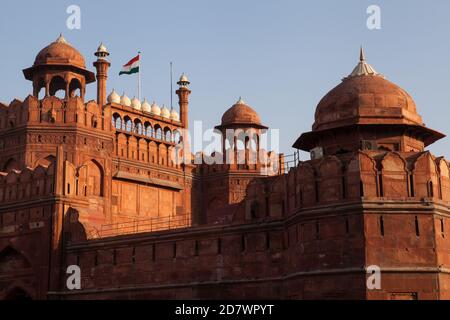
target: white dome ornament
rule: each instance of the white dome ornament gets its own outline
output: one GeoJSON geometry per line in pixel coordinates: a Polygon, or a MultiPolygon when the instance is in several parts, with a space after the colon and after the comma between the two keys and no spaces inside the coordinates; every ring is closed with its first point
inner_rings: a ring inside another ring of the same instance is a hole
{"type": "Polygon", "coordinates": [[[108,95],[107,100],[108,103],[115,103],[120,104],[121,102],[121,98],[119,94],[113,89],[111,93],[108,95]]]}
{"type": "Polygon", "coordinates": [[[141,110],[145,112],[151,112],[151,107],[146,98],[145,98],[141,105],[141,110]]]}
{"type": "Polygon", "coordinates": [[[187,88],[189,86],[190,82],[185,74],[183,73],[180,78],[178,82],[176,83],[181,87],[185,87],[187,88]]]}
{"type": "Polygon", "coordinates": [[[151,113],[158,116],[161,114],[161,110],[159,106],[154,102],[153,102],[151,106],[151,113]]]}
{"type": "Polygon", "coordinates": [[[179,116],[178,112],[174,109],[172,108],[170,112],[170,119],[175,121],[179,121],[179,116]]]}
{"type": "Polygon", "coordinates": [[[163,105],[163,108],[161,110],[161,116],[165,118],[170,118],[170,110],[166,107],[163,105]]]}
{"type": "Polygon", "coordinates": [[[140,100],[135,97],[131,100],[131,105],[134,109],[139,110],[141,110],[141,104],[140,100]]]}
{"type": "Polygon", "coordinates": [[[129,106],[131,105],[131,101],[128,96],[124,95],[126,94],[124,92],[122,96],[121,95],[120,103],[125,106],[129,106]]]}

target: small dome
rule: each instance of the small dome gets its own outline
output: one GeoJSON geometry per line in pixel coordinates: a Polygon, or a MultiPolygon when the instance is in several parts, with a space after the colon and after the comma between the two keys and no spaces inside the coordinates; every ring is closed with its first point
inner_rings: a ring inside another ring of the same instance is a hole
{"type": "Polygon", "coordinates": [[[146,98],[145,98],[143,102],[142,101],[141,109],[142,111],[149,112],[151,111],[151,106],[148,102],[146,98]]]}
{"type": "Polygon", "coordinates": [[[129,106],[131,105],[131,101],[128,96],[124,95],[126,94],[124,92],[123,95],[122,94],[120,102],[122,105],[129,106]]]}
{"type": "Polygon", "coordinates": [[[165,118],[170,118],[170,111],[166,106],[165,108],[164,104],[161,110],[161,116],[165,118]]]}
{"type": "Polygon", "coordinates": [[[139,110],[141,110],[141,104],[140,100],[135,97],[131,100],[131,105],[134,109],[139,110]]]}
{"type": "Polygon", "coordinates": [[[182,87],[186,87],[189,86],[190,82],[185,74],[183,73],[180,78],[178,82],[176,83],[182,87]]]}
{"type": "Polygon", "coordinates": [[[180,78],[179,81],[185,82],[189,82],[189,81],[186,75],[183,73],[180,78]]]}
{"type": "Polygon", "coordinates": [[[61,34],[56,40],[46,47],[41,50],[37,55],[34,62],[34,66],[41,65],[51,64],[64,65],[73,65],[80,68],[85,69],[86,67],[84,58],[80,52],[69,44],[61,34]]]}
{"type": "Polygon", "coordinates": [[[108,95],[107,99],[108,103],[115,103],[119,104],[121,102],[121,98],[119,94],[113,89],[111,93],[108,95]]]}
{"type": "Polygon", "coordinates": [[[170,114],[170,119],[175,121],[179,121],[179,116],[178,112],[174,109],[171,109],[170,114]]]}
{"type": "Polygon", "coordinates": [[[107,49],[106,48],[103,43],[101,43],[98,48],[97,51],[97,52],[104,53],[108,53],[107,49]]]}
{"type": "Polygon", "coordinates": [[[236,124],[255,125],[261,126],[261,121],[259,116],[256,111],[246,104],[242,98],[240,97],[238,101],[222,115],[222,125],[236,124]]]}
{"type": "Polygon", "coordinates": [[[155,115],[159,115],[158,116],[161,114],[161,110],[159,106],[154,102],[153,102],[151,106],[151,113],[155,115]]]}

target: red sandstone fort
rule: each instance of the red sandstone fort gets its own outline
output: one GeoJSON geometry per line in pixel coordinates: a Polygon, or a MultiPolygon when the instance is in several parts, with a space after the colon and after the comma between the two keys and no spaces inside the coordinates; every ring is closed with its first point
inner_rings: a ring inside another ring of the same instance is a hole
{"type": "MultiPolygon", "coordinates": [[[[33,94],[0,107],[0,299],[248,299],[252,298],[299,299],[450,299],[450,195],[449,162],[426,151],[426,147],[445,136],[425,126],[410,95],[378,73],[367,63],[363,54],[353,72],[323,98],[317,106],[312,131],[302,134],[292,146],[311,153],[311,160],[299,162],[298,158],[287,168],[285,157],[277,155],[279,171],[274,174],[262,174],[263,161],[247,162],[247,137],[243,147],[244,163],[202,164],[175,161],[171,154],[183,138],[182,132],[188,128],[189,82],[184,74],[178,83],[179,112],[112,92],[107,97],[108,52],[102,44],[96,52],[95,74],[87,69],[84,57],[61,36],[57,40],[40,51],[31,67],[23,70],[24,77],[32,82],[33,94]],[[67,266],[78,265],[81,271],[81,290],[69,290],[66,285],[67,266]],[[373,289],[366,285],[370,265],[381,268],[381,287],[373,289]],[[85,101],[86,84],[97,83],[97,101],[85,101]],[[56,97],[58,91],[64,91],[64,97],[56,97]]],[[[252,128],[258,151],[260,134],[266,130],[255,110],[240,100],[224,113],[217,130],[252,128]]],[[[235,139],[222,145],[237,150],[235,139]]],[[[194,157],[184,152],[182,158],[194,157]]]]}

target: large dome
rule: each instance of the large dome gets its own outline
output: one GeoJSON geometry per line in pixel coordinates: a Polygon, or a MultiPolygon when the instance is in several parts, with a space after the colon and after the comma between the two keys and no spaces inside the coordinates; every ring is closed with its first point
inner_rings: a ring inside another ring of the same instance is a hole
{"type": "Polygon", "coordinates": [[[413,150],[420,149],[444,137],[444,135],[426,127],[416,109],[415,103],[410,95],[404,90],[375,71],[373,67],[366,62],[363,50],[361,48],[360,60],[350,75],[343,79],[341,83],[326,94],[321,100],[316,108],[315,119],[311,132],[303,133],[292,146],[298,149],[309,151],[316,147],[321,147],[327,155],[346,150],[356,150],[360,148],[362,141],[370,140],[372,142],[376,140],[382,147],[394,150],[413,150]]]}
{"type": "Polygon", "coordinates": [[[250,125],[261,126],[261,121],[259,116],[255,110],[249,106],[240,98],[236,103],[223,114],[221,121],[221,126],[232,125],[237,125],[235,124],[244,125],[250,125]]]}
{"type": "Polygon", "coordinates": [[[423,125],[421,117],[417,113],[415,103],[409,94],[404,90],[395,84],[387,80],[379,74],[369,65],[365,61],[363,53],[360,62],[351,75],[343,79],[342,83],[337,86],[324,96],[317,106],[315,114],[315,122],[313,126],[313,130],[322,130],[354,124],[412,124],[423,125]]]}
{"type": "Polygon", "coordinates": [[[41,50],[37,55],[34,62],[34,66],[40,65],[53,64],[62,64],[73,65],[85,70],[86,66],[84,58],[78,50],[73,47],[69,44],[67,42],[61,34],[57,40],[53,42],[49,45],[41,50]]]}

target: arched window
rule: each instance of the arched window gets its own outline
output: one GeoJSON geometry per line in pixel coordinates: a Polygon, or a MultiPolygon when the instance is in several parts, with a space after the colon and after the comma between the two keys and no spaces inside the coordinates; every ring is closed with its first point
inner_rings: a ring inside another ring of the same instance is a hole
{"type": "Polygon", "coordinates": [[[122,128],[122,120],[119,114],[118,113],[114,113],[112,119],[112,123],[113,127],[114,127],[119,130],[123,129],[122,128]]]}
{"type": "Polygon", "coordinates": [[[432,198],[433,196],[434,198],[434,194],[433,183],[434,182],[430,181],[428,183],[428,196],[432,198]]]}
{"type": "Polygon", "coordinates": [[[129,132],[133,131],[132,130],[133,125],[131,124],[133,124],[131,119],[127,116],[125,116],[124,119],[125,130],[129,132]]]}
{"type": "Polygon", "coordinates": [[[156,139],[160,139],[160,141],[163,137],[162,136],[162,130],[160,126],[159,125],[155,125],[155,137],[156,139]]]}
{"type": "Polygon", "coordinates": [[[49,93],[51,96],[55,96],[62,99],[65,98],[66,94],[65,89],[66,91],[66,86],[65,81],[62,77],[58,76],[54,76],[51,80],[49,88],[49,93]]]}
{"type": "Polygon", "coordinates": [[[77,96],[80,97],[82,96],[82,92],[81,91],[82,87],[81,82],[77,79],[75,78],[71,80],[69,86],[69,97],[73,97],[77,96]]]}
{"type": "Polygon", "coordinates": [[[40,100],[44,98],[45,96],[45,86],[46,88],[45,82],[43,78],[40,78],[37,82],[35,93],[35,96],[40,100]]]}
{"type": "Polygon", "coordinates": [[[169,142],[173,141],[171,140],[172,138],[172,133],[171,131],[167,126],[164,130],[164,139],[169,142]]]}
{"type": "Polygon", "coordinates": [[[139,119],[135,119],[134,124],[134,129],[135,133],[139,134],[140,135],[144,134],[143,133],[143,127],[141,121],[139,119]]]}
{"type": "Polygon", "coordinates": [[[145,135],[149,137],[152,137],[153,133],[152,127],[150,123],[149,122],[145,122],[144,126],[145,128],[145,135]]]}

